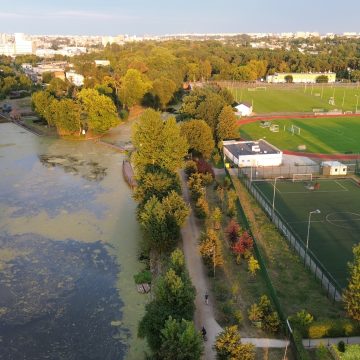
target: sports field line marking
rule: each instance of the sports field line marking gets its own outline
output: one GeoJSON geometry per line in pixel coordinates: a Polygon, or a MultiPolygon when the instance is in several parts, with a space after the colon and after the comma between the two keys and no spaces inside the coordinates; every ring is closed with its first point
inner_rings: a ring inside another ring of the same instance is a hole
{"type": "Polygon", "coordinates": [[[334,182],[339,185],[341,187],[347,191],[349,190],[343,185],[337,181],[334,182]]]}
{"type": "Polygon", "coordinates": [[[342,192],[346,192],[350,191],[348,189],[344,190],[338,190],[328,191],[316,190],[300,191],[296,192],[282,191],[278,189],[277,190],[278,191],[282,194],[305,194],[322,193],[335,193],[342,192]]]}

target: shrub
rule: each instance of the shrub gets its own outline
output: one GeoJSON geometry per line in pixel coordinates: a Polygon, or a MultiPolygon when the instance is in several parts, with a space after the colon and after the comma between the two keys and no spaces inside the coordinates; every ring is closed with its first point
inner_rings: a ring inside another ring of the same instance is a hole
{"type": "Polygon", "coordinates": [[[337,346],[338,351],[344,353],[345,351],[345,345],[344,341],[340,341],[337,346]]]}
{"type": "Polygon", "coordinates": [[[328,349],[322,344],[320,344],[317,348],[315,353],[318,360],[327,360],[329,355],[328,349]]]}
{"type": "Polygon", "coordinates": [[[136,284],[151,283],[152,277],[152,275],[150,271],[148,270],[144,270],[134,275],[134,279],[136,284]]]}
{"type": "Polygon", "coordinates": [[[209,212],[209,206],[207,201],[205,197],[204,196],[200,196],[202,197],[199,197],[195,205],[195,215],[200,219],[204,219],[208,216],[209,212]]]}
{"type": "Polygon", "coordinates": [[[293,337],[296,349],[297,355],[297,359],[300,360],[310,360],[309,354],[306,351],[304,347],[302,342],[302,338],[301,334],[298,330],[294,329],[293,333],[293,337]]]}
{"type": "Polygon", "coordinates": [[[226,232],[229,243],[232,245],[236,242],[240,234],[241,230],[241,228],[237,221],[235,219],[231,219],[225,231],[226,232]]]}
{"type": "Polygon", "coordinates": [[[196,161],[197,169],[198,172],[202,174],[210,174],[213,180],[215,177],[214,171],[212,167],[208,162],[203,159],[200,159],[196,161]]]}
{"type": "Polygon", "coordinates": [[[310,325],[308,330],[308,334],[309,338],[314,339],[321,338],[329,335],[329,331],[331,327],[330,323],[315,323],[311,325],[310,325]]]}
{"type": "Polygon", "coordinates": [[[254,305],[253,303],[248,311],[248,316],[249,320],[253,322],[257,322],[262,320],[263,316],[264,315],[260,306],[255,303],[254,305]]]}
{"type": "Polygon", "coordinates": [[[185,170],[184,170],[188,178],[192,175],[197,172],[197,166],[195,162],[195,161],[190,160],[186,162],[185,166],[185,170]]]}

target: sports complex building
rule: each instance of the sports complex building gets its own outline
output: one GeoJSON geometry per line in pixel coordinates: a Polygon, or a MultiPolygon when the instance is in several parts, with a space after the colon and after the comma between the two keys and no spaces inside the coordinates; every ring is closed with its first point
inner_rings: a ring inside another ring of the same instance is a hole
{"type": "Polygon", "coordinates": [[[336,79],[336,74],[331,72],[327,73],[276,73],[273,75],[268,75],[266,78],[266,82],[271,83],[286,83],[286,77],[288,76],[292,76],[292,82],[295,83],[316,83],[317,78],[320,76],[327,76],[328,78],[328,83],[335,83],[336,79]]]}

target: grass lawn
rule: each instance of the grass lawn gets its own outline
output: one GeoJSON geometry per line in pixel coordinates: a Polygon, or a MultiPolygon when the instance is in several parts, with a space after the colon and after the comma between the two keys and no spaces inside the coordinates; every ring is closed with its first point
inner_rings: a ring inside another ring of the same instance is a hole
{"type": "MultiPolygon", "coordinates": [[[[356,95],[360,95],[360,88],[355,87],[335,86],[327,85],[323,87],[320,85],[311,85],[307,84],[306,89],[304,85],[295,85],[290,87],[276,86],[267,87],[266,91],[249,91],[248,88],[229,88],[237,102],[243,101],[253,103],[254,113],[284,112],[311,112],[315,109],[331,110],[336,109],[341,109],[344,111],[356,111],[357,98],[356,95]],[[330,105],[329,100],[333,96],[335,100],[335,105],[330,105]]],[[[360,110],[360,106],[358,106],[358,110],[360,110]]],[[[360,99],[358,104],[360,105],[360,99]]]]}
{"type": "MultiPolygon", "coordinates": [[[[311,216],[311,231],[309,239],[309,248],[342,287],[346,287],[348,274],[347,263],[353,259],[352,247],[359,242],[360,224],[360,186],[351,179],[341,180],[327,180],[317,180],[321,189],[313,191],[306,188],[304,182],[277,181],[277,188],[275,208],[298,236],[299,240],[306,243],[309,212],[318,209],[322,212],[311,216]]],[[[267,182],[256,182],[255,185],[271,204],[273,197],[273,183],[267,182]]]]}
{"type": "Polygon", "coordinates": [[[342,117],[338,118],[321,118],[299,119],[288,119],[271,121],[279,126],[279,132],[275,133],[270,131],[269,128],[262,128],[259,122],[245,124],[240,126],[240,136],[245,139],[257,139],[264,138],[271,143],[283,150],[288,150],[297,151],[299,145],[306,145],[306,152],[331,153],[342,153],[349,152],[356,153],[360,152],[360,143],[359,139],[360,129],[360,117],[342,117]],[[294,135],[288,130],[293,125],[300,127],[300,135],[294,135]]]}

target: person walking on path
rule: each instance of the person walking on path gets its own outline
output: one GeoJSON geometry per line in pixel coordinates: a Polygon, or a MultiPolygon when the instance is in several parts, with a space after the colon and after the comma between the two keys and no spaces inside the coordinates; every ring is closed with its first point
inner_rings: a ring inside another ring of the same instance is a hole
{"type": "Polygon", "coordinates": [[[205,304],[208,305],[209,303],[209,296],[207,290],[205,293],[204,299],[205,297],[205,304]]]}

